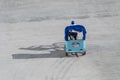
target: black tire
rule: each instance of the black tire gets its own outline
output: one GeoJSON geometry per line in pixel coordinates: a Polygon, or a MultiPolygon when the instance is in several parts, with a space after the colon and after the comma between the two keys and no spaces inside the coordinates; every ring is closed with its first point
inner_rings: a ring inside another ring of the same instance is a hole
{"type": "Polygon", "coordinates": [[[86,52],[83,52],[82,55],[86,55],[86,52]]]}
{"type": "Polygon", "coordinates": [[[66,56],[68,56],[68,53],[66,51],[66,56]]]}
{"type": "Polygon", "coordinates": [[[75,53],[76,57],[79,57],[77,53],[75,53]]]}
{"type": "Polygon", "coordinates": [[[72,55],[74,55],[72,51],[71,54],[72,55]]]}

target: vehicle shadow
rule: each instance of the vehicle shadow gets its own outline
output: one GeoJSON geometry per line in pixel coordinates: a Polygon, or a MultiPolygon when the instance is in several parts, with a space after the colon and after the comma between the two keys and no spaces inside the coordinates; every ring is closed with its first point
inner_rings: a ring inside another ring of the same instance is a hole
{"type": "Polygon", "coordinates": [[[42,53],[43,54],[39,53],[41,54],[36,53],[38,54],[34,53],[30,54],[32,53],[20,53],[12,54],[12,58],[15,59],[27,59],[40,58],[60,58],[65,57],[64,46],[64,42],[57,42],[59,43],[54,43],[50,45],[44,45],[36,46],[32,46],[24,48],[19,48],[19,50],[26,50],[37,51],[41,51],[42,53]]]}

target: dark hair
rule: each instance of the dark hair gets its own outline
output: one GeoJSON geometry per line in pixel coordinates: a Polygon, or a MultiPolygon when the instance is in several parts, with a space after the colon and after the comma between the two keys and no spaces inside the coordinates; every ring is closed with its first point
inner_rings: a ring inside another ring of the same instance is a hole
{"type": "Polygon", "coordinates": [[[71,20],[71,24],[74,24],[76,22],[72,21],[71,20]]]}

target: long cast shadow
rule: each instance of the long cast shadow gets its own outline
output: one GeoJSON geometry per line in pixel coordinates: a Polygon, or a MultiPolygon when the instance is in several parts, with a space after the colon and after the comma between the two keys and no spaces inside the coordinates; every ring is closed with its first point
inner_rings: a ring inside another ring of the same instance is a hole
{"type": "Polygon", "coordinates": [[[60,58],[65,57],[64,46],[64,42],[57,42],[59,43],[50,44],[52,45],[47,45],[33,46],[28,47],[24,48],[19,48],[19,50],[26,50],[39,51],[46,51],[49,53],[44,53],[44,52],[41,54],[31,53],[33,54],[29,53],[22,53],[12,54],[12,58],[15,59],[27,59],[40,58],[60,58]]]}

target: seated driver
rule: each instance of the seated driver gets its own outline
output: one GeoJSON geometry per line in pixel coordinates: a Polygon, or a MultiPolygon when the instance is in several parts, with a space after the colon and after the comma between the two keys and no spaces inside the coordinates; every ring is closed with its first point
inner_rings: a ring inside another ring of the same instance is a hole
{"type": "Polygon", "coordinates": [[[78,33],[77,32],[73,32],[72,30],[70,31],[69,31],[68,35],[71,41],[72,40],[76,40],[77,38],[78,33]]]}
{"type": "Polygon", "coordinates": [[[68,41],[69,39],[72,40],[76,40],[78,35],[77,31],[78,32],[82,32],[83,34],[83,38],[81,39],[85,40],[86,38],[86,30],[84,26],[80,25],[76,25],[74,21],[71,21],[71,25],[66,27],[65,30],[65,40],[68,41]]]}

